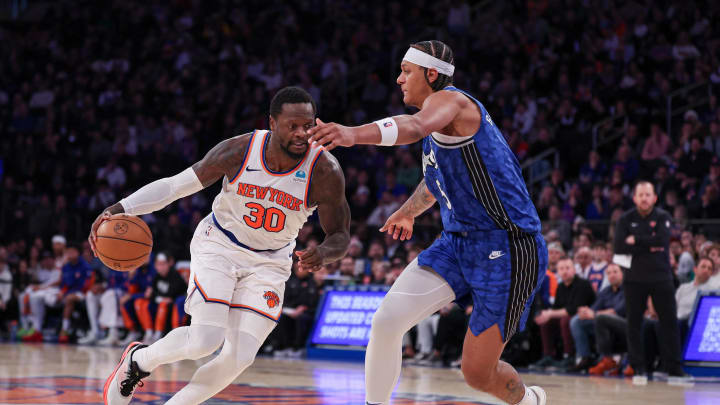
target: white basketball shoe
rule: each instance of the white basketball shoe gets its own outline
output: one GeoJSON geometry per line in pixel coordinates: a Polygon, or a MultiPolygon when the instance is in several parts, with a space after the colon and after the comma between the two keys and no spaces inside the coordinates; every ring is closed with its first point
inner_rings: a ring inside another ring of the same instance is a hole
{"type": "Polygon", "coordinates": [[[537,399],[537,405],[546,405],[547,397],[546,393],[545,392],[541,387],[537,386],[531,386],[527,388],[530,390],[536,395],[537,399]]]}
{"type": "Polygon", "coordinates": [[[122,354],[120,361],[112,373],[107,379],[104,386],[103,395],[104,405],[129,405],[136,387],[142,386],[142,379],[148,377],[150,373],[142,371],[137,364],[132,358],[133,353],[141,348],[148,347],[138,342],[131,342],[122,354]]]}

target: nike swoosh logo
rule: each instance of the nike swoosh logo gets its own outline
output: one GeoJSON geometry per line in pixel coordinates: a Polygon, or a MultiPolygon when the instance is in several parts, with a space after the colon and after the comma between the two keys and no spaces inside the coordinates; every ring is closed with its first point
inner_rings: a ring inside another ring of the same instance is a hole
{"type": "Polygon", "coordinates": [[[504,253],[498,252],[493,252],[489,255],[489,259],[494,260],[492,259],[496,259],[505,255],[504,253]]]}
{"type": "Polygon", "coordinates": [[[260,169],[256,169],[246,168],[246,171],[251,172],[256,171],[260,171],[260,169]]]}

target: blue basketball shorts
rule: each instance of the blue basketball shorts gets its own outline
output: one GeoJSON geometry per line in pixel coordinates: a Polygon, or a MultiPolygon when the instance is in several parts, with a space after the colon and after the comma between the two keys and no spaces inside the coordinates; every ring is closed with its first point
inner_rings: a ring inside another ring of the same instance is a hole
{"type": "Polygon", "coordinates": [[[547,251],[544,239],[540,233],[509,232],[504,230],[489,230],[491,231],[455,232],[445,232],[427,249],[420,253],[418,260],[419,265],[430,267],[447,281],[455,293],[457,303],[462,306],[472,303],[473,309],[469,324],[470,331],[476,336],[497,323],[505,343],[518,331],[522,331],[529,315],[534,297],[543,280],[547,266],[547,251]]]}

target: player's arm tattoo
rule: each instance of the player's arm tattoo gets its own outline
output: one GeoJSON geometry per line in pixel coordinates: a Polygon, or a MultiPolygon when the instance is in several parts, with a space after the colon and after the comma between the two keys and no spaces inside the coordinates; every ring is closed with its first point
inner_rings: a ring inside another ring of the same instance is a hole
{"type": "MultiPolygon", "coordinates": [[[[208,187],[224,175],[232,176],[240,167],[244,158],[244,153],[238,153],[245,150],[250,139],[250,134],[244,134],[221,142],[213,148],[199,161],[192,166],[194,171],[201,183],[203,187],[208,187]]],[[[119,202],[103,210],[111,214],[125,213],[124,208],[119,202]]]]}
{"type": "Polygon", "coordinates": [[[325,234],[325,238],[318,248],[323,254],[323,264],[332,263],[344,257],[347,251],[350,240],[349,228],[350,224],[350,209],[345,194],[345,181],[343,172],[337,160],[328,152],[324,152],[317,164],[312,174],[312,183],[309,197],[311,204],[317,204],[319,220],[325,234]]]}
{"type": "Polygon", "coordinates": [[[423,178],[409,199],[401,206],[399,210],[408,216],[414,218],[426,211],[429,208],[437,201],[428,188],[425,179],[423,178]]]}
{"type": "Polygon", "coordinates": [[[219,143],[214,147],[199,161],[192,166],[203,187],[208,187],[224,176],[232,177],[243,163],[244,157],[244,153],[251,138],[251,134],[246,134],[225,140],[219,143]]]}

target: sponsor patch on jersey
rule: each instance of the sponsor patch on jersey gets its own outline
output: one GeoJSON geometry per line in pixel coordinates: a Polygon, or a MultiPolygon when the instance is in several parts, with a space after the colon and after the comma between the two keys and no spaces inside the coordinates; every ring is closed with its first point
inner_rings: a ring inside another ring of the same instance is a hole
{"type": "Polygon", "coordinates": [[[295,173],[295,177],[304,179],[305,177],[306,179],[306,172],[302,170],[299,170],[295,173]]]}

